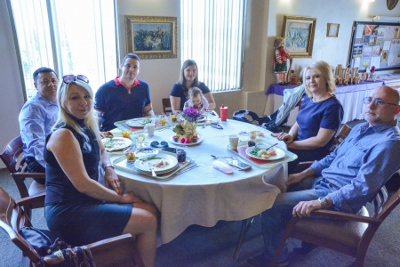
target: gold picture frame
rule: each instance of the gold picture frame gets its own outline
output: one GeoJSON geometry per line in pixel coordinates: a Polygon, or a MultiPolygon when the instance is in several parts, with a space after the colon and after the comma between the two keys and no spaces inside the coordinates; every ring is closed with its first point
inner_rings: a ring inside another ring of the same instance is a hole
{"type": "Polygon", "coordinates": [[[285,49],[291,57],[298,58],[312,58],[312,53],[314,38],[316,23],[316,18],[309,17],[293,16],[288,16],[284,15],[283,32],[283,36],[285,39],[285,49]]]}
{"type": "Polygon", "coordinates": [[[126,29],[126,37],[127,53],[135,53],[142,59],[152,59],[173,58],[177,58],[177,17],[143,16],[125,15],[126,29]]]}
{"type": "Polygon", "coordinates": [[[340,24],[334,23],[327,23],[327,31],[326,36],[329,37],[338,37],[340,24]]]}

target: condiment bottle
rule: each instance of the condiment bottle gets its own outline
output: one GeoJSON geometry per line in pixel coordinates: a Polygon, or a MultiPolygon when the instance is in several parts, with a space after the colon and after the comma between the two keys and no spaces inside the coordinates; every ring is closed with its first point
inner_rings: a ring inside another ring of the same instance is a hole
{"type": "Polygon", "coordinates": [[[227,120],[228,108],[229,107],[225,107],[223,103],[220,108],[220,115],[221,121],[225,121],[227,120]]]}

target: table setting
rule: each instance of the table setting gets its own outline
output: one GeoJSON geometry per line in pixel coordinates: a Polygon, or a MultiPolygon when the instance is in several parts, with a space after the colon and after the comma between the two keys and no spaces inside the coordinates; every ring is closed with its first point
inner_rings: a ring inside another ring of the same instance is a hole
{"type": "Polygon", "coordinates": [[[152,203],[160,210],[160,244],[170,242],[186,229],[190,225],[195,224],[205,226],[213,226],[220,220],[232,221],[245,219],[256,215],[272,206],[277,194],[282,191],[287,175],[287,169],[286,162],[296,159],[296,155],[286,150],[286,144],[272,137],[268,131],[258,126],[228,119],[227,121],[214,121],[220,128],[211,127],[211,121],[200,126],[196,123],[194,131],[181,132],[177,140],[173,138],[178,134],[174,125],[169,124],[169,119],[165,118],[168,124],[165,130],[156,129],[151,137],[143,127],[135,131],[131,131],[117,123],[118,127],[110,132],[116,137],[122,136],[122,132],[129,131],[132,145],[120,151],[113,151],[109,153],[117,174],[123,182],[126,191],[131,191],[146,202],[152,203]],[[249,144],[262,148],[272,146],[280,157],[262,160],[250,156],[246,154],[249,144]],[[146,158],[137,153],[140,149],[152,148],[154,153],[146,158]],[[140,146],[137,141],[137,134],[145,133],[145,140],[140,146]],[[237,147],[231,147],[230,136],[237,136],[237,147]],[[133,152],[136,160],[128,160],[126,152],[133,152]],[[272,181],[280,181],[282,186],[271,185],[272,181]],[[163,159],[168,159],[164,166],[163,159]],[[198,139],[193,142],[195,134],[198,139]],[[280,151],[285,152],[283,158],[280,151]],[[186,143],[187,138],[190,142],[186,143]]]}

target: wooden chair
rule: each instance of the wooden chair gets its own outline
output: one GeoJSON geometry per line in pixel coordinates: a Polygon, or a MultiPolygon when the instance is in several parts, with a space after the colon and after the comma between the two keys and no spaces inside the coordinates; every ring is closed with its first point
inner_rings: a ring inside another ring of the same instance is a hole
{"type": "Polygon", "coordinates": [[[170,98],[162,98],[163,114],[166,115],[172,114],[172,109],[171,105],[170,98]]]}
{"type": "Polygon", "coordinates": [[[357,215],[329,210],[318,210],[311,213],[312,216],[307,218],[292,218],[287,225],[284,235],[269,266],[274,266],[275,261],[278,259],[286,241],[289,237],[301,240],[305,242],[324,247],[349,255],[355,258],[355,266],[359,267],[363,266],[366,253],[369,245],[375,233],[381,224],[396,207],[400,202],[400,190],[398,186],[395,192],[388,192],[384,185],[375,198],[372,203],[373,207],[372,215],[371,216],[365,206],[357,215]]]}
{"type": "MultiPolygon", "coordinates": [[[[9,196],[9,194],[0,187],[0,227],[7,232],[12,242],[22,251],[25,256],[29,258],[30,262],[29,266],[45,267],[40,262],[40,257],[36,250],[31,246],[27,242],[19,233],[19,230],[24,226],[32,226],[29,218],[24,211],[23,206],[37,206],[44,202],[44,193],[30,197],[24,198],[17,202],[9,196]]],[[[125,234],[117,237],[110,238],[93,243],[85,246],[91,250],[95,263],[97,267],[110,267],[114,266],[125,267],[132,266],[145,267],[138,250],[136,246],[134,238],[129,234],[125,234]]]]}
{"type": "Polygon", "coordinates": [[[351,127],[346,124],[343,124],[343,125],[340,129],[336,135],[334,139],[334,148],[336,148],[348,135],[352,129],[351,127]]]}
{"type": "MultiPolygon", "coordinates": [[[[2,153],[1,152],[0,157],[4,163],[10,173],[16,184],[21,197],[22,198],[39,194],[45,192],[45,185],[37,182],[33,180],[28,189],[27,185],[25,183],[26,178],[37,179],[41,179],[45,180],[45,173],[32,173],[27,171],[27,166],[23,158],[23,153],[22,149],[23,145],[20,135],[9,142],[2,153]]],[[[30,218],[31,213],[30,210],[35,207],[26,206],[25,211],[30,218]]]]}

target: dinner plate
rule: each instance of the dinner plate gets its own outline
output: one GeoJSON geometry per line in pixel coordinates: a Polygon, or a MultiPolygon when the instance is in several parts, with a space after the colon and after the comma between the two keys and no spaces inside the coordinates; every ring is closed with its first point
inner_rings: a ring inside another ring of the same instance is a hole
{"type": "Polygon", "coordinates": [[[112,138],[106,138],[102,139],[102,142],[104,146],[107,151],[117,151],[122,150],[128,147],[132,144],[132,141],[130,139],[122,137],[114,137],[112,138]]]}
{"type": "Polygon", "coordinates": [[[170,137],[170,142],[176,145],[188,146],[192,146],[200,144],[203,140],[202,136],[199,134],[197,134],[198,138],[197,142],[193,143],[194,142],[188,143],[182,143],[179,141],[177,142],[173,140],[174,135],[170,137]]]}
{"type": "Polygon", "coordinates": [[[141,160],[139,159],[135,161],[134,166],[140,171],[147,172],[151,173],[151,168],[154,167],[154,171],[158,174],[162,174],[173,170],[178,166],[178,162],[176,157],[171,155],[163,154],[159,154],[152,158],[141,160]],[[162,161],[167,163],[167,165],[164,165],[158,166],[156,165],[162,161]]]}
{"type": "MultiPolygon", "coordinates": [[[[248,147],[245,152],[247,156],[257,159],[262,160],[277,160],[281,159],[285,157],[285,152],[281,149],[274,147],[273,149],[275,150],[276,154],[275,156],[271,156],[268,158],[267,159],[253,155],[251,152],[254,148],[255,147],[248,147]]],[[[267,148],[270,146],[264,145],[257,145],[258,148],[263,149],[267,148]]]]}
{"type": "Polygon", "coordinates": [[[157,155],[159,151],[156,149],[150,147],[146,147],[144,148],[140,148],[135,151],[135,156],[138,158],[142,159],[150,157],[157,155]]]}
{"type": "Polygon", "coordinates": [[[155,123],[155,119],[151,118],[138,118],[136,119],[131,119],[126,121],[126,123],[129,127],[142,128],[147,124],[150,123],[155,123]]]}

